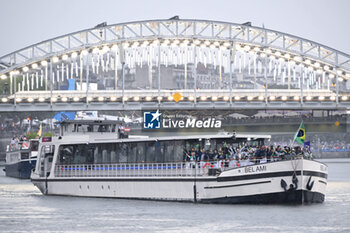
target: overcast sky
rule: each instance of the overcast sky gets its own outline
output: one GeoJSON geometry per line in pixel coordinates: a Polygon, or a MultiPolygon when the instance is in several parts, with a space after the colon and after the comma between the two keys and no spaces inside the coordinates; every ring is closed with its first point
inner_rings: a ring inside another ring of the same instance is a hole
{"type": "Polygon", "coordinates": [[[272,29],[288,33],[312,40],[350,54],[350,0],[344,0],[234,0],[152,0],[146,1],[124,0],[101,0],[97,1],[79,0],[0,0],[0,26],[1,30],[0,39],[0,56],[4,55],[32,44],[58,36],[83,29],[90,28],[101,22],[106,22],[110,24],[140,20],[159,19],[165,19],[177,15],[186,19],[208,19],[238,23],[243,23],[250,20],[254,26],[260,26],[264,24],[266,28],[272,29]]]}

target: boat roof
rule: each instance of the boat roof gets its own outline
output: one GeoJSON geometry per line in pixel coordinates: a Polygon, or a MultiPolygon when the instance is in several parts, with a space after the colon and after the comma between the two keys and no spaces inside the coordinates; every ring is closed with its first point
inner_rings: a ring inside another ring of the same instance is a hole
{"type": "MultiPolygon", "coordinates": [[[[85,143],[87,142],[92,143],[117,142],[131,142],[154,141],[184,140],[217,139],[227,139],[231,138],[252,140],[261,139],[270,139],[272,135],[262,134],[257,134],[251,133],[243,134],[245,133],[227,132],[221,132],[210,134],[203,134],[168,136],[154,136],[150,137],[145,135],[130,135],[130,138],[118,138],[116,133],[109,132],[100,133],[96,134],[90,134],[86,133],[78,134],[69,134],[61,137],[62,143],[66,142],[65,138],[70,142],[81,143],[81,142],[85,143]]],[[[109,125],[120,124],[120,121],[112,120],[103,120],[84,119],[80,120],[64,120],[60,122],[67,125],[71,124],[94,125],[109,125]]]]}
{"type": "Polygon", "coordinates": [[[161,141],[182,140],[191,140],[222,139],[229,139],[231,138],[252,140],[263,139],[270,139],[272,135],[254,134],[242,134],[221,132],[217,134],[195,135],[170,136],[149,137],[142,135],[138,136],[134,134],[131,138],[127,138],[119,139],[116,134],[115,137],[111,137],[111,135],[107,136],[108,134],[104,135],[102,134],[98,135],[98,134],[94,135],[90,134],[69,135],[60,137],[57,141],[55,139],[53,140],[61,144],[65,144],[70,143],[68,144],[81,143],[109,143],[114,142],[112,143],[143,142],[161,141]]]}
{"type": "MultiPolygon", "coordinates": [[[[156,140],[160,141],[165,140],[178,140],[205,139],[213,139],[211,138],[219,139],[240,138],[242,139],[249,138],[253,140],[256,139],[270,139],[271,135],[250,134],[246,134],[228,133],[217,133],[219,134],[197,135],[193,135],[173,136],[163,136],[157,137],[141,138],[137,138],[136,141],[142,141],[146,139],[148,139],[145,141],[152,140],[156,140]]],[[[133,138],[129,138],[131,139],[121,139],[125,141],[129,140],[131,141],[136,140],[133,138]]]]}
{"type": "Polygon", "coordinates": [[[65,125],[71,124],[75,124],[92,125],[90,124],[99,125],[106,125],[110,124],[111,125],[116,124],[120,124],[121,122],[122,121],[112,120],[105,120],[87,119],[77,119],[73,120],[64,120],[58,123],[65,125]]]}

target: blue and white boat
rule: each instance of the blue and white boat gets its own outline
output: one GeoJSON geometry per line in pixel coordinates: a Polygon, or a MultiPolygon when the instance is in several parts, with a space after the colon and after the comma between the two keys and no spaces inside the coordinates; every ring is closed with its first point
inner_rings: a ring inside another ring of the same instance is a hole
{"type": "Polygon", "coordinates": [[[39,139],[32,139],[28,141],[19,141],[11,144],[7,146],[6,155],[5,172],[6,176],[23,179],[29,179],[31,174],[32,170],[35,169],[38,151],[39,143],[39,139]]]}

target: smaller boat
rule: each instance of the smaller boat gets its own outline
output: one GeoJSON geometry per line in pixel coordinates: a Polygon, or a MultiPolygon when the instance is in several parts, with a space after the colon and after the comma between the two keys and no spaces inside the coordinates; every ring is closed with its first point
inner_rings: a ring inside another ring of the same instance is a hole
{"type": "Polygon", "coordinates": [[[39,139],[31,139],[28,141],[12,141],[10,145],[7,146],[6,155],[5,172],[6,176],[23,179],[30,179],[31,171],[35,168],[38,152],[39,143],[39,139]]]}

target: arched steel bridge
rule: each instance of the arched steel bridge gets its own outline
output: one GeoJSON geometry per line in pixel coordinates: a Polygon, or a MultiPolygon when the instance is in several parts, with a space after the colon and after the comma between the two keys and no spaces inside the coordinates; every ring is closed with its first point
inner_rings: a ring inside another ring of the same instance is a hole
{"type": "Polygon", "coordinates": [[[315,42],[285,33],[249,25],[203,20],[150,20],[110,25],[102,24],[93,28],[72,33],[35,44],[0,57],[1,96],[0,103],[0,111],[50,111],[73,110],[112,110],[154,108],[179,109],[301,109],[347,109],[350,105],[350,55],[315,42]],[[179,94],[180,101],[175,101],[175,93],[179,94]]]}

